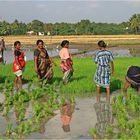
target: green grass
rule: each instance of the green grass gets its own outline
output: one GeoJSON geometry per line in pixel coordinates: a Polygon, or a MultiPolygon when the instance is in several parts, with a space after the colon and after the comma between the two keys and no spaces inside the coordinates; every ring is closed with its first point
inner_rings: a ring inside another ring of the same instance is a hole
{"type": "MultiPolygon", "coordinates": [[[[93,80],[94,72],[95,74],[96,66],[94,62],[93,63],[93,58],[74,58],[74,74],[71,80],[71,82],[66,85],[63,85],[62,82],[63,73],[61,71],[59,65],[59,61],[61,61],[57,58],[54,59],[54,60],[58,65],[57,67],[53,67],[54,73],[54,77],[52,81],[52,83],[56,83],[61,86],[59,91],[62,95],[63,94],[67,96],[69,92],[70,94],[68,95],[73,95],[86,96],[93,95],[95,92],[95,84],[93,80]]],[[[115,69],[115,73],[113,77],[111,77],[111,91],[114,91],[123,87],[124,86],[123,82],[125,81],[125,77],[127,70],[128,67],[132,65],[135,65],[140,66],[140,57],[135,57],[131,58],[118,58],[114,60],[115,69]]],[[[12,72],[12,64],[8,64],[4,66],[0,66],[0,83],[4,83],[6,77],[9,77],[10,81],[13,82],[14,76],[14,75],[12,72]]],[[[27,62],[26,68],[23,76],[25,80],[30,81],[35,77],[36,77],[36,73],[34,71],[34,66],[33,61],[28,61],[30,62],[27,62]]]]}

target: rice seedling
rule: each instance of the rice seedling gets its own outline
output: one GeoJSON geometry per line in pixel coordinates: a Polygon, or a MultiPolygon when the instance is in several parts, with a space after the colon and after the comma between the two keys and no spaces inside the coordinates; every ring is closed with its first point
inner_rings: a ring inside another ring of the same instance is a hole
{"type": "MultiPolygon", "coordinates": [[[[140,135],[140,125],[139,112],[140,104],[139,99],[140,101],[140,96],[136,94],[133,90],[129,90],[128,93],[128,97],[126,100],[125,97],[126,96],[122,95],[116,96],[113,100],[111,104],[112,106],[112,111],[116,113],[112,113],[113,115],[114,121],[110,125],[106,127],[106,134],[101,138],[114,139],[139,139],[140,135]],[[125,103],[124,101],[125,98],[125,103]]],[[[91,135],[93,136],[96,134],[92,132],[91,135]]],[[[97,138],[100,138],[100,135],[97,135],[97,138]]],[[[95,127],[90,130],[95,130],[95,127]]],[[[97,131],[93,131],[95,132],[97,131]]]]}
{"type": "MultiPolygon", "coordinates": [[[[94,79],[94,75],[96,68],[96,66],[92,58],[74,58],[74,74],[71,80],[67,85],[63,85],[61,81],[62,81],[63,74],[60,69],[59,67],[53,67],[54,72],[54,76],[51,84],[50,85],[54,86],[55,90],[61,94],[61,95],[66,96],[72,95],[77,96],[93,96],[94,92],[95,94],[96,86],[93,79],[94,79]]],[[[114,76],[111,77],[111,91],[114,91],[122,88],[125,80],[125,77],[128,67],[132,65],[136,65],[138,66],[140,65],[139,61],[139,57],[132,57],[130,58],[117,58],[114,60],[115,68],[115,72],[114,76]]],[[[28,86],[28,89],[31,89],[32,82],[38,86],[38,80],[37,80],[35,72],[34,73],[33,61],[29,61],[28,63],[27,61],[27,66],[24,74],[23,75],[24,79],[26,79],[31,82],[30,83],[28,86]]],[[[4,86],[5,89],[11,90],[7,86],[11,86],[13,82],[12,82],[14,78],[12,72],[11,72],[8,79],[10,80],[9,84],[6,83],[6,86],[4,86]]],[[[6,75],[8,75],[7,70],[8,72],[9,67],[12,67],[12,65],[7,65],[1,68],[6,72],[4,73],[1,72],[1,76],[3,77],[6,75]]],[[[57,58],[55,58],[55,62],[59,65],[59,61],[61,61],[57,58]]],[[[47,86],[47,90],[51,90],[48,88],[47,86]]],[[[34,94],[37,94],[37,91],[35,91],[36,93],[34,94]]],[[[49,92],[51,91],[46,91],[49,92]]]]}
{"type": "MultiPolygon", "coordinates": [[[[14,109],[18,112],[17,116],[19,123],[17,127],[13,129],[10,124],[7,127],[7,134],[11,136],[11,131],[16,133],[18,136],[23,135],[27,135],[32,132],[41,129],[39,125],[40,123],[45,122],[44,124],[53,116],[55,115],[54,111],[61,108],[65,104],[65,100],[68,99],[71,105],[75,106],[75,96],[93,96],[95,93],[95,84],[93,80],[94,75],[96,68],[96,66],[91,58],[74,58],[74,74],[71,80],[67,85],[63,85],[61,81],[63,74],[58,67],[54,67],[54,78],[50,84],[45,85],[44,82],[42,86],[38,86],[38,83],[35,72],[34,73],[33,61],[27,62],[27,66],[26,70],[24,74],[24,78],[30,82],[26,89],[22,90],[18,93],[14,92],[13,83],[13,76],[12,72],[9,73],[8,69],[12,67],[10,64],[2,67],[2,69],[7,73],[4,73],[0,70],[2,78],[3,77],[9,74],[9,78],[7,80],[1,81],[1,94],[5,95],[5,100],[2,104],[3,108],[4,108],[3,113],[6,116],[8,116],[12,110],[13,106],[17,108],[14,109]],[[32,103],[32,107],[31,118],[25,118],[26,107],[23,105],[30,102],[32,103]]],[[[124,104],[124,96],[122,95],[115,98],[112,103],[113,111],[116,113],[113,113],[117,123],[109,127],[106,131],[111,135],[113,128],[110,128],[114,126],[123,132],[128,133],[127,129],[133,129],[134,136],[130,138],[138,138],[138,126],[135,127],[135,123],[139,123],[139,120],[135,121],[134,120],[129,123],[130,118],[135,117],[129,114],[136,114],[140,109],[140,96],[133,96],[133,90],[128,90],[129,94],[128,99],[124,104]]],[[[114,60],[115,66],[115,74],[113,78],[112,76],[111,82],[113,82],[111,85],[112,90],[117,90],[123,87],[123,84],[128,66],[133,65],[131,64],[139,65],[139,56],[134,58],[118,58],[114,60]]],[[[120,131],[116,135],[116,137],[121,138],[127,137],[127,134],[123,135],[120,131]]],[[[60,59],[56,58],[56,63],[59,64],[60,59]]],[[[74,109],[71,110],[73,113],[74,109]]],[[[94,133],[95,136],[95,130],[94,133]]]]}

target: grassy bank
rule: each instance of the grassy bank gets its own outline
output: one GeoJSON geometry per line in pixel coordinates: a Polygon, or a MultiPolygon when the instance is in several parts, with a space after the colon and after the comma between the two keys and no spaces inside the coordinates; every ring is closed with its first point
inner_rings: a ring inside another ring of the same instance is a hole
{"type": "MultiPolygon", "coordinates": [[[[95,93],[95,84],[93,81],[93,77],[96,69],[96,65],[94,63],[92,58],[74,58],[74,73],[73,78],[72,78],[70,83],[66,85],[63,85],[61,80],[63,75],[59,67],[59,59],[55,58],[54,60],[58,65],[57,67],[53,67],[54,71],[54,77],[52,83],[53,84],[54,82],[61,87],[60,89],[60,93],[65,94],[67,95],[68,93],[76,95],[84,96],[91,95],[95,93]]],[[[134,57],[132,58],[118,58],[114,60],[115,68],[115,73],[111,80],[111,91],[114,91],[123,87],[123,83],[125,78],[125,76],[128,66],[132,65],[136,65],[140,66],[140,57],[134,57]]],[[[0,83],[4,83],[5,79],[8,78],[9,78],[11,82],[13,82],[14,76],[12,72],[12,66],[10,63],[8,66],[8,64],[4,66],[0,66],[0,83]]],[[[32,79],[36,77],[36,73],[34,71],[34,66],[33,61],[28,61],[30,62],[27,62],[26,68],[23,76],[26,81],[32,81],[32,79]]]]}

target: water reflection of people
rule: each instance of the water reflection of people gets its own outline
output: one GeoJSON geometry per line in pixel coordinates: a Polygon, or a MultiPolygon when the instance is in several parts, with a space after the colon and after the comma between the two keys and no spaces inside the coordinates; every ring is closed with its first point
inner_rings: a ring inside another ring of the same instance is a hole
{"type": "Polygon", "coordinates": [[[61,120],[63,124],[62,129],[63,127],[64,132],[69,132],[70,130],[70,124],[72,116],[72,114],[74,110],[74,107],[73,109],[74,105],[73,107],[69,102],[65,102],[65,103],[62,108],[61,113],[61,120]]]}
{"type": "Polygon", "coordinates": [[[0,42],[0,63],[4,64],[4,55],[3,54],[4,50],[6,50],[5,46],[5,42],[3,37],[1,37],[0,42]]]}
{"type": "Polygon", "coordinates": [[[131,85],[132,88],[136,88],[138,91],[139,93],[140,91],[140,67],[136,66],[130,66],[127,71],[126,79],[125,84],[123,91],[124,92],[126,97],[127,97],[127,90],[131,85]]]}
{"type": "Polygon", "coordinates": [[[52,65],[52,61],[48,54],[47,50],[44,48],[44,42],[41,40],[37,40],[37,43],[36,41],[37,48],[34,52],[34,62],[35,70],[37,74],[39,80],[42,80],[47,79],[47,83],[48,82],[52,79],[53,75],[52,65]]]}
{"type": "Polygon", "coordinates": [[[112,108],[109,102],[101,101],[102,102],[98,102],[94,104],[94,108],[96,113],[97,119],[97,123],[95,124],[96,132],[100,137],[101,138],[105,136],[106,132],[106,128],[111,124],[113,120],[112,119],[112,108]]]}

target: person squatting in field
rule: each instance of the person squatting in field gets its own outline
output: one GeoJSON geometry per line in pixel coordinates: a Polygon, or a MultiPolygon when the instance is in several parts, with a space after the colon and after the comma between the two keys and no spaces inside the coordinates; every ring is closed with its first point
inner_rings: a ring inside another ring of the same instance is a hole
{"type": "Polygon", "coordinates": [[[22,76],[25,66],[26,62],[26,58],[23,51],[21,49],[21,42],[19,41],[15,41],[14,44],[14,58],[13,67],[13,71],[16,76],[15,77],[14,83],[15,83],[16,90],[18,90],[22,89],[22,76]]]}
{"type": "Polygon", "coordinates": [[[107,92],[106,100],[110,102],[110,72],[111,74],[110,65],[111,63],[112,71],[112,76],[114,73],[114,69],[113,56],[111,52],[106,49],[107,46],[106,43],[102,40],[98,42],[99,49],[100,50],[96,52],[95,59],[95,63],[97,64],[96,71],[94,78],[96,84],[97,96],[97,100],[99,103],[100,99],[100,87],[102,87],[106,88],[106,94],[107,92]]]}
{"type": "Polygon", "coordinates": [[[136,66],[130,66],[127,71],[127,73],[125,79],[125,84],[123,90],[124,93],[127,99],[127,89],[131,86],[133,88],[137,89],[137,90],[140,94],[140,67],[136,66]]]}
{"type": "Polygon", "coordinates": [[[73,68],[73,64],[72,57],[69,51],[69,41],[67,40],[63,40],[61,44],[62,49],[60,50],[59,55],[61,59],[60,66],[61,69],[64,74],[63,79],[62,79],[64,84],[67,84],[68,83],[70,79],[73,74],[73,70],[74,72],[73,68]]]}
{"type": "Polygon", "coordinates": [[[34,64],[35,70],[37,74],[39,80],[42,81],[46,79],[47,79],[47,82],[50,82],[53,76],[52,64],[52,60],[49,56],[47,51],[44,47],[44,43],[43,40],[37,40],[36,45],[37,45],[37,49],[35,49],[34,54],[34,64]]]}
{"type": "Polygon", "coordinates": [[[5,46],[5,42],[3,37],[1,37],[0,42],[0,63],[4,64],[4,55],[3,54],[4,50],[6,50],[5,46]]]}

